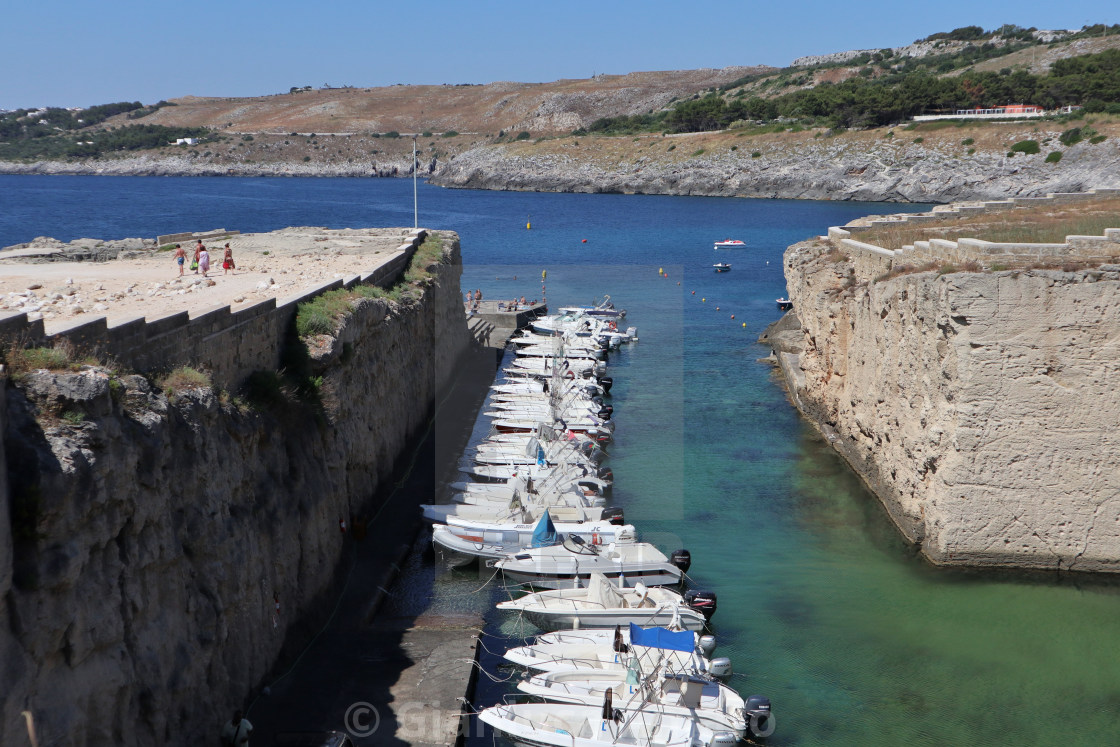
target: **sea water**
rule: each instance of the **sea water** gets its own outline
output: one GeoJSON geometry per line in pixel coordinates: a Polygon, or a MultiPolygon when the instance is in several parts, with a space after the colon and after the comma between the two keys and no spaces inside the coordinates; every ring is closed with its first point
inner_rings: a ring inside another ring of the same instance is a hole
{"type": "MultiPolygon", "coordinates": [[[[480,288],[487,299],[546,296],[550,305],[585,303],[609,292],[642,339],[609,358],[617,428],[609,451],[616,482],[613,498],[644,536],[668,552],[683,546],[693,553],[692,583],[718,592],[717,655],[731,657],[737,673],[730,681],[741,693],[771,697],[778,728],[768,742],[777,745],[1106,744],[1120,731],[1120,584],[1109,578],[935,569],[903,542],[876,499],[791,406],[756,337],[779,314],[773,300],[786,294],[780,261],[784,247],[860,215],[919,208],[899,205],[620,195],[575,195],[445,190],[419,185],[419,225],[459,231],[464,259],[463,290],[480,288]],[[714,240],[742,238],[746,249],[715,251],[714,240]],[[718,274],[711,267],[717,260],[732,263],[732,271],[718,274]]],[[[344,227],[412,225],[412,186],[406,181],[347,179],[0,177],[0,247],[39,236],[112,238],[214,228],[266,231],[293,225],[344,227]]],[[[414,556],[389,606],[390,612],[476,610],[487,615],[485,665],[496,679],[499,647],[527,631],[489,606],[502,592],[474,594],[486,573],[435,574],[429,555],[414,556]]],[[[512,687],[482,676],[474,705],[489,705],[512,687]]]]}

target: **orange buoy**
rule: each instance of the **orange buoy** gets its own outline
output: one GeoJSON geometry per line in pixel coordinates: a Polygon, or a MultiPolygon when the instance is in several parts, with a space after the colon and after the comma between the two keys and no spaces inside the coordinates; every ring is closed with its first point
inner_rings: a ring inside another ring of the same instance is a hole
{"type": "Polygon", "coordinates": [[[582,239],[582,243],[587,243],[587,239],[582,239]]]}
{"type": "Polygon", "coordinates": [[[718,312],[720,309],[720,307],[717,306],[716,309],[718,312]]]}
{"type": "Polygon", "coordinates": [[[733,313],[730,318],[733,320],[735,319],[735,315],[733,313]]]}
{"type": "Polygon", "coordinates": [[[695,295],[695,291],[694,290],[690,292],[692,293],[690,294],[695,295]]]}

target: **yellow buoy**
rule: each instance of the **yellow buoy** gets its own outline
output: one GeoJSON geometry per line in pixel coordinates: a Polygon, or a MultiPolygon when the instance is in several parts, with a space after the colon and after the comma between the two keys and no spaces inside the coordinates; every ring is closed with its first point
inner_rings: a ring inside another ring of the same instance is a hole
{"type": "Polygon", "coordinates": [[[742,327],[744,327],[745,329],[746,325],[745,323],[746,322],[742,323],[742,327]]]}
{"type": "Polygon", "coordinates": [[[702,302],[706,302],[706,298],[702,298],[702,302]]]}
{"type": "Polygon", "coordinates": [[[660,275],[662,275],[664,272],[663,268],[659,268],[658,273],[660,275]]]}

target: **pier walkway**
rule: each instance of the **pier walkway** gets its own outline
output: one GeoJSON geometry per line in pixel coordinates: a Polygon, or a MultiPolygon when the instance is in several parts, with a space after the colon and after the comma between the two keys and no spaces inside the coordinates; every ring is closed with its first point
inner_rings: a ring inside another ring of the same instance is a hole
{"type": "Polygon", "coordinates": [[[532,320],[547,313],[547,305],[543,303],[528,304],[520,307],[515,311],[510,311],[505,308],[503,301],[484,301],[478,303],[478,309],[472,313],[468,310],[467,322],[472,338],[483,347],[504,348],[509,339],[516,331],[527,327],[532,320]]]}

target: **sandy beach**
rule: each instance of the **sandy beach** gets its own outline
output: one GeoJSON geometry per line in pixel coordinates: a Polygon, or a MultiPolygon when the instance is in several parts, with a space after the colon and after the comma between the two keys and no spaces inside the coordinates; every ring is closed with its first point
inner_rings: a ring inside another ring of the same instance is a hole
{"type": "Polygon", "coordinates": [[[185,310],[193,314],[227,304],[235,309],[273,297],[282,300],[327,281],[367,273],[395,256],[412,228],[340,229],[297,227],[268,233],[235,235],[228,238],[237,269],[225,274],[221,266],[225,239],[207,247],[212,258],[208,277],[189,269],[195,242],[182,242],[188,256],[182,277],[171,252],[154,249],[139,256],[102,262],[82,261],[21,261],[17,254],[34,255],[34,249],[0,253],[0,316],[26,311],[30,320],[42,318],[48,334],[101,316],[111,325],[139,317],[154,319],[185,310]]]}

